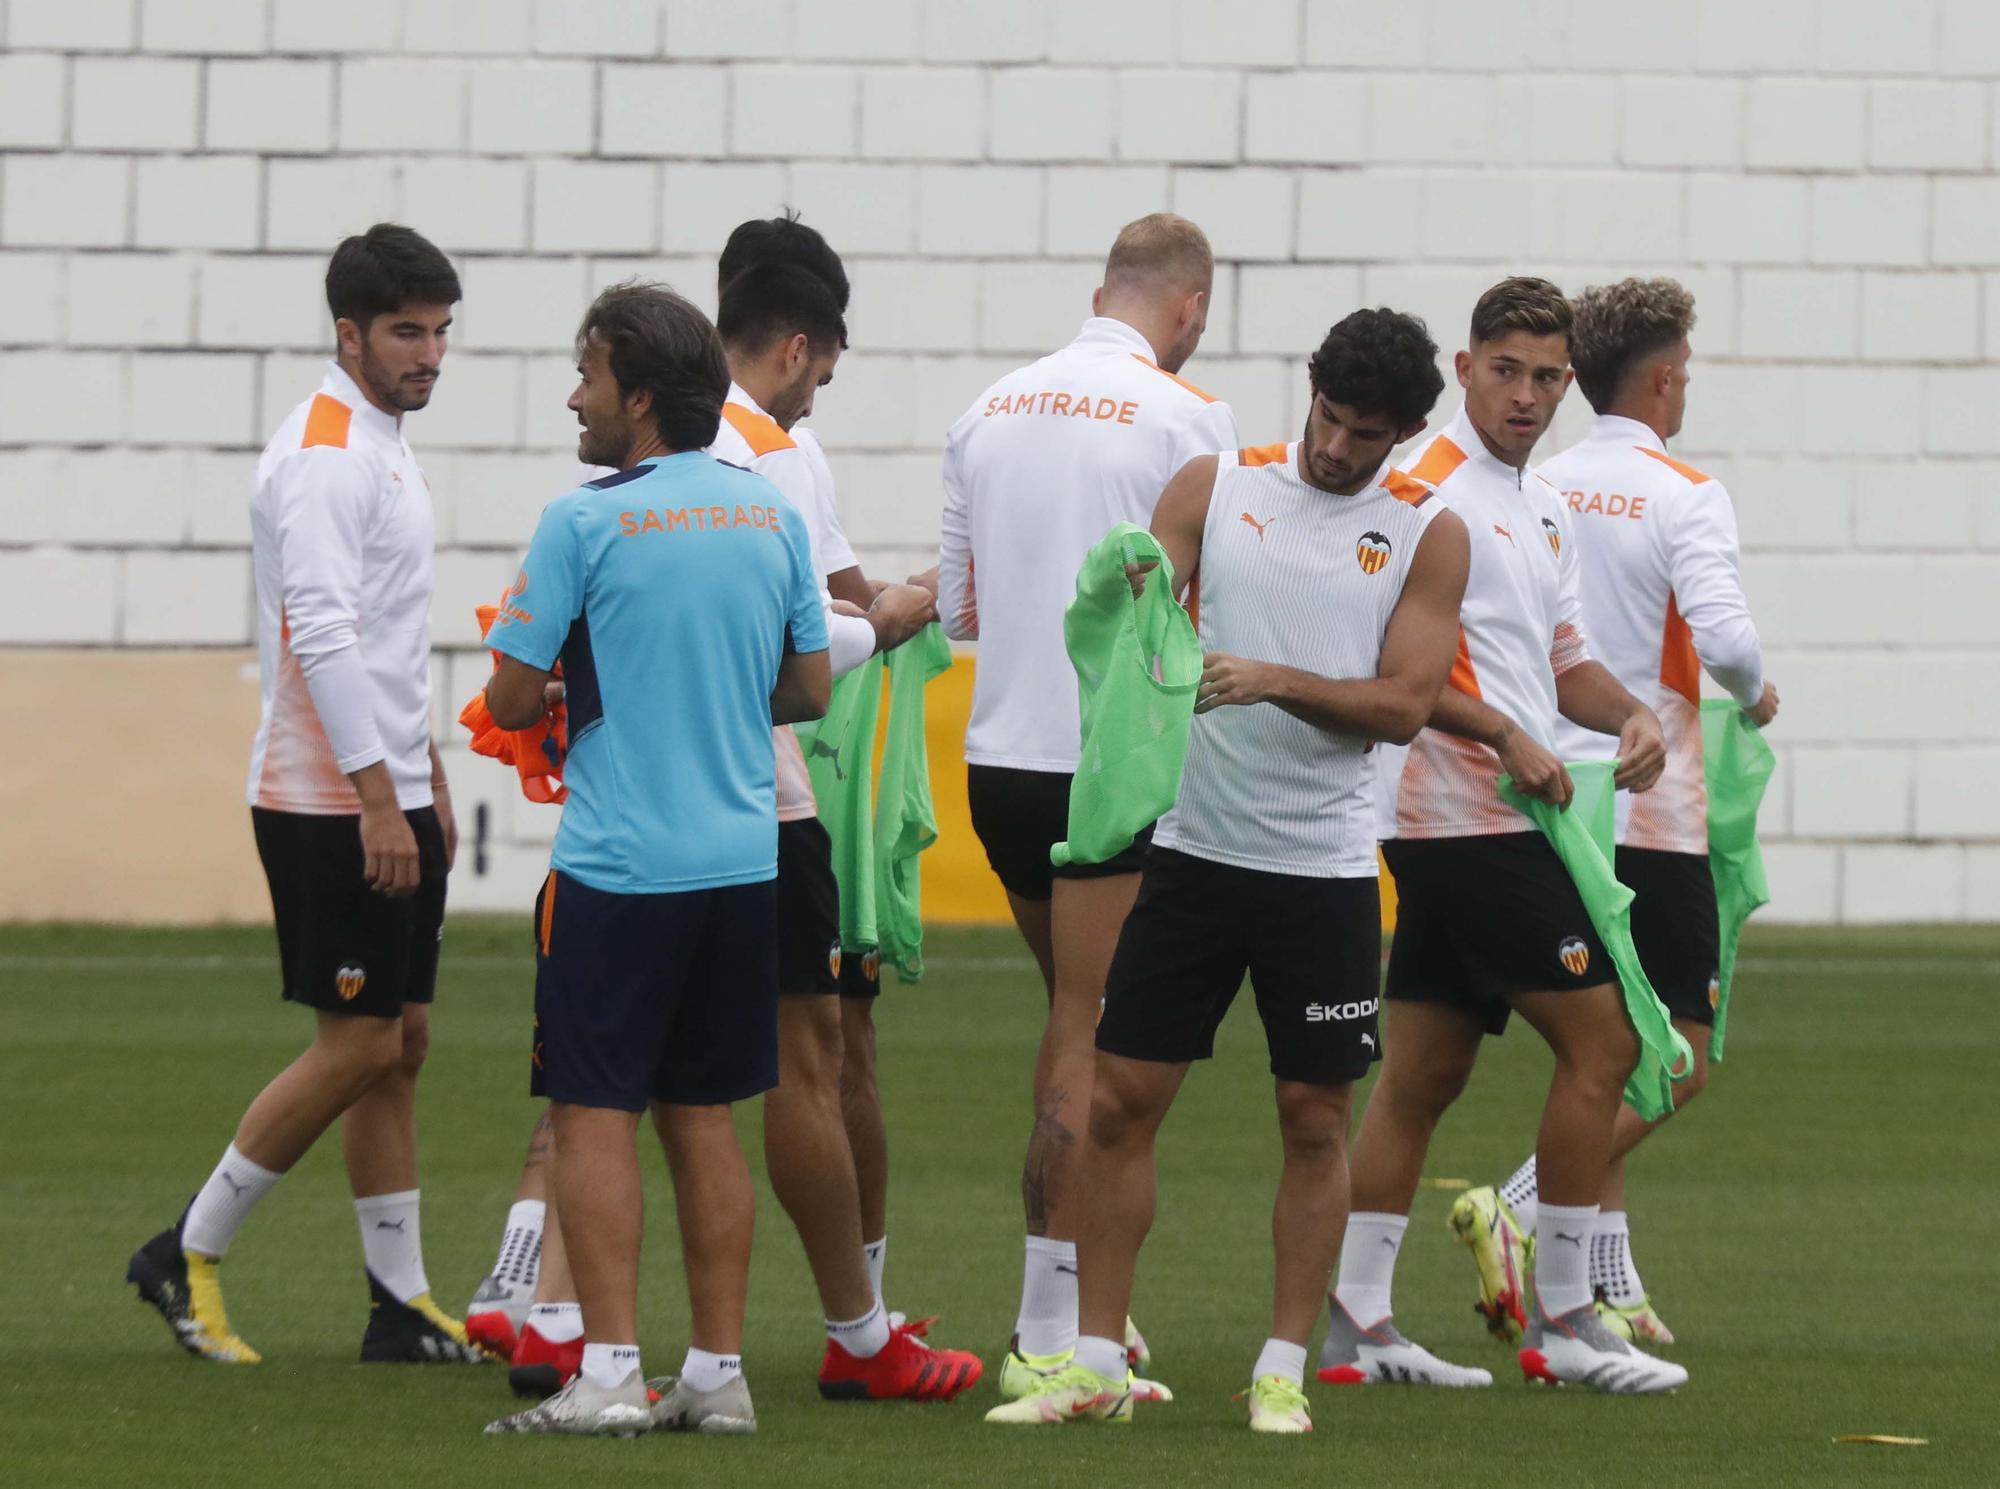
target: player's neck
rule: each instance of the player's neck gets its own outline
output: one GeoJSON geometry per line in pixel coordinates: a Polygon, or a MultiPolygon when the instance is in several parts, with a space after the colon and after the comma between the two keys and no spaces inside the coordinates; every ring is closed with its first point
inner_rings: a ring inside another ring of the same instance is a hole
{"type": "Polygon", "coordinates": [[[1532,446],[1516,455],[1508,452],[1495,443],[1477,423],[1468,419],[1484,448],[1494,459],[1516,471],[1518,475],[1523,472],[1532,454],[1532,446]]]}
{"type": "Polygon", "coordinates": [[[731,379],[742,392],[752,399],[759,411],[769,414],[772,400],[783,391],[784,377],[759,365],[756,360],[726,352],[726,359],[731,379]]]}
{"type": "Polygon", "coordinates": [[[621,471],[631,469],[646,459],[678,453],[664,443],[656,431],[650,431],[638,437],[618,466],[621,471]]]}

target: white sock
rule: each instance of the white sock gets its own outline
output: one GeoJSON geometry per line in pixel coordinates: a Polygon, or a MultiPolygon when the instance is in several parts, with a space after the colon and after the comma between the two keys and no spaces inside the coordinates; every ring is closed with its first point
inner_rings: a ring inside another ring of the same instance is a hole
{"type": "Polygon", "coordinates": [[[1530,1153],[1526,1161],[1500,1188],[1499,1195],[1513,1213],[1524,1236],[1536,1234],[1538,1209],[1537,1166],[1536,1154],[1530,1153]]]}
{"type": "Polygon", "coordinates": [[[1299,1387],[1303,1385],[1307,1351],[1306,1346],[1271,1337],[1265,1343],[1252,1372],[1252,1382],[1267,1375],[1276,1375],[1299,1387]]]}
{"type": "Polygon", "coordinates": [[[686,1354],[681,1377],[691,1390],[705,1392],[715,1390],[742,1375],[741,1355],[722,1355],[690,1347],[686,1354]]]}
{"type": "Polygon", "coordinates": [[[493,1274],[497,1281],[515,1288],[533,1291],[538,1275],[546,1212],[546,1201],[522,1200],[514,1203],[509,1212],[493,1274]]]}
{"type": "Polygon", "coordinates": [[[354,1205],[361,1233],[367,1270],[399,1301],[404,1302],[429,1291],[422,1258],[419,1211],[420,1190],[412,1190],[355,1199],[354,1205]]]}
{"type": "Polygon", "coordinates": [[[1628,1216],[1625,1211],[1600,1211],[1590,1241],[1589,1282],[1593,1292],[1601,1287],[1610,1303],[1620,1306],[1635,1306],[1645,1300],[1645,1290],[1631,1257],[1628,1216]]]}
{"type": "Polygon", "coordinates": [[[826,1331],[829,1338],[857,1358],[872,1358],[889,1343],[890,1332],[885,1311],[878,1300],[868,1313],[857,1319],[845,1322],[826,1320],[826,1331]]]}
{"type": "Polygon", "coordinates": [[[1020,1311],[1017,1319],[1018,1349],[1025,1355],[1045,1356],[1062,1353],[1077,1344],[1078,1287],[1075,1243],[1028,1235],[1025,1244],[1024,1276],[1020,1311]]]}
{"type": "Polygon", "coordinates": [[[1341,1248],[1335,1296],[1357,1324],[1367,1328],[1392,1313],[1392,1286],[1396,1260],[1409,1223],[1407,1216],[1378,1212],[1355,1212],[1350,1214],[1341,1248]]]}
{"type": "Polygon", "coordinates": [[[622,1384],[640,1367],[640,1351],[636,1344],[603,1344],[588,1341],[584,1348],[580,1374],[590,1384],[601,1389],[613,1389],[622,1384]]]}
{"type": "Polygon", "coordinates": [[[1130,1372],[1129,1362],[1122,1339],[1116,1341],[1096,1336],[1079,1336],[1075,1342],[1074,1362],[1111,1379],[1123,1381],[1130,1372]]]}
{"type": "Polygon", "coordinates": [[[254,1206],[284,1176],[248,1160],[232,1143],[190,1206],[182,1225],[182,1249],[218,1259],[224,1255],[234,1234],[254,1206]]]}
{"type": "Polygon", "coordinates": [[[527,1321],[545,1341],[551,1344],[570,1343],[582,1337],[583,1327],[580,1303],[537,1303],[530,1308],[527,1321]]]}
{"type": "Polygon", "coordinates": [[[1543,1312],[1550,1320],[1557,1319],[1593,1301],[1588,1274],[1589,1245],[1598,1215],[1597,1205],[1572,1207],[1543,1203],[1540,1207],[1540,1230],[1535,1259],[1535,1289],[1543,1312]]]}
{"type": "Polygon", "coordinates": [[[864,1244],[864,1252],[878,1307],[884,1304],[883,1285],[887,1246],[886,1236],[864,1244]]]}

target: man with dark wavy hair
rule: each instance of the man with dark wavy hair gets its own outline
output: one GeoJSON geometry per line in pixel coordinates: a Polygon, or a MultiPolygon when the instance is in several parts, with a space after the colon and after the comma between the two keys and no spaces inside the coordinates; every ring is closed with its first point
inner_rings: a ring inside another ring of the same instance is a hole
{"type": "MultiPolygon", "coordinates": [[[[1702,671],[1714,678],[1761,728],[1776,716],[1779,696],[1764,674],[1759,636],[1741,586],[1735,514],[1723,483],[1666,453],[1684,421],[1695,310],[1692,294],[1672,278],[1630,279],[1586,290],[1576,299],[1573,360],[1579,387],[1597,415],[1585,439],[1541,465],[1538,473],[1556,487],[1578,530],[1582,601],[1595,654],[1659,717],[1667,746],[1667,768],[1652,791],[1620,801],[1617,878],[1635,892],[1631,928],[1641,963],[1694,1054],[1693,1072],[1675,1087],[1675,1113],[1705,1088],[1719,982],[1720,925],[1707,845],[1707,810],[1700,700],[1702,671]]],[[[1625,1195],[1627,1157],[1665,1118],[1649,1123],[1628,1105],[1618,1109],[1610,1165],[1589,1247],[1590,1282],[1603,1323],[1628,1339],[1672,1344],[1674,1335],[1651,1304],[1632,1258],[1625,1195]]],[[[1471,1190],[1454,1205],[1454,1220],[1483,1268],[1504,1267],[1535,1232],[1541,1194],[1532,1153],[1504,1186],[1471,1190]]],[[[1615,740],[1565,722],[1557,743],[1566,758],[1600,758],[1616,752],[1615,740]]]]}
{"type": "Polygon", "coordinates": [[[317,390],[288,414],[261,455],[250,509],[263,706],[247,784],[255,840],[270,889],[286,999],[315,1011],[312,1043],[249,1104],[225,1152],[178,1222],[133,1254],[126,1274],[191,1355],[243,1365],[261,1358],[230,1326],[219,1285],[219,1264],[245,1218],[337,1120],[362,1239],[371,1306],[361,1360],[478,1362],[486,1357],[432,1300],[422,1256],[414,1095],[428,1044],[455,822],[430,724],[430,615],[434,589],[431,491],[404,435],[403,416],[426,407],[438,378],[461,285],[445,254],[411,228],[385,222],[342,241],[329,261],[324,287],[337,347],[317,390]]]}
{"type": "Polygon", "coordinates": [[[1184,598],[1197,601],[1204,663],[1179,798],[1158,826],[1106,983],[1083,1165],[1084,1212],[1078,1240],[1081,1332],[1073,1364],[988,1419],[1027,1425],[1125,1416],[1133,1399],[1122,1338],[1139,1250],[1154,1217],[1154,1138],[1193,1061],[1204,1058],[1247,972],[1266,1031],[1284,1156],[1272,1221],[1276,1270],[1272,1330],[1250,1374],[1249,1423],[1254,1432],[1299,1433],[1312,1429],[1303,1383],[1308,1340],[1335,1257],[1346,1208],[1350,1089],[1376,1059],[1380,924],[1369,752],[1375,740],[1408,741],[1429,717],[1452,664],[1468,556],[1464,522],[1387,464],[1393,446],[1419,433],[1442,387],[1434,344],[1417,318],[1381,308],[1353,312],[1331,330],[1310,362],[1311,408],[1298,441],[1195,457],[1168,484],[1151,522],[1184,598]]]}

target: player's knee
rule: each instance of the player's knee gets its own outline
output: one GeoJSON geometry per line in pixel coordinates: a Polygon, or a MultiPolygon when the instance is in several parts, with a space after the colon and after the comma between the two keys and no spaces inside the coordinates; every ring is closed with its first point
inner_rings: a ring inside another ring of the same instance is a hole
{"type": "Polygon", "coordinates": [[[412,1079],[416,1078],[425,1063],[430,1046],[431,1032],[428,1018],[414,1018],[406,1012],[402,1025],[399,1062],[402,1073],[412,1079]]]}
{"type": "Polygon", "coordinates": [[[1281,1139],[1288,1159],[1323,1163],[1336,1158],[1343,1149],[1350,1119],[1350,1088],[1346,1086],[1319,1086],[1293,1082],[1280,1082],[1276,1095],[1281,1139]]]}
{"type": "Polygon", "coordinates": [[[1698,1050],[1691,1070],[1683,1079],[1674,1083],[1674,1106],[1676,1111],[1683,1109],[1706,1089],[1709,1079],[1709,1063],[1698,1050]]]}
{"type": "Polygon", "coordinates": [[[1159,1114],[1135,1082],[1110,1071],[1100,1070],[1094,1085],[1089,1118],[1089,1132],[1093,1144],[1100,1147],[1120,1147],[1141,1137],[1157,1125],[1159,1114]]]}
{"type": "Polygon", "coordinates": [[[1433,1061],[1401,1068],[1392,1077],[1386,1068],[1375,1099],[1386,1099],[1393,1110],[1434,1123],[1457,1099],[1469,1082],[1472,1062],[1433,1061]]]}

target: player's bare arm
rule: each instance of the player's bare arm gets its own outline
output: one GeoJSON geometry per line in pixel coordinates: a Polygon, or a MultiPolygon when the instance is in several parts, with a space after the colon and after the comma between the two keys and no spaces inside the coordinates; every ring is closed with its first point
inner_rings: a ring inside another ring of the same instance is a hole
{"type": "Polygon", "coordinates": [[[454,866],[458,834],[449,791],[449,784],[437,746],[432,739],[429,748],[429,753],[434,806],[444,838],[447,871],[454,866]]]}
{"type": "Polygon", "coordinates": [[[1400,744],[1408,743],[1429,719],[1452,666],[1469,560],[1469,540],[1463,520],[1448,510],[1434,520],[1416,553],[1403,592],[1385,632],[1378,676],[1373,678],[1333,679],[1283,665],[1245,660],[1214,652],[1206,657],[1196,712],[1227,705],[1270,702],[1323,731],[1400,744]]]}
{"type": "Polygon", "coordinates": [[[1573,796],[1573,784],[1561,760],[1518,726],[1513,718],[1448,684],[1441,692],[1427,727],[1488,746],[1498,754],[1501,766],[1519,791],[1528,797],[1566,808],[1573,796]]]}
{"type": "Polygon", "coordinates": [[[1622,686],[1602,663],[1586,660],[1556,675],[1558,710],[1573,723],[1619,737],[1619,765],[1613,781],[1617,788],[1644,792],[1657,782],[1665,766],[1666,748],[1661,728],[1655,714],[1622,686]]]}
{"type": "MultiPolygon", "coordinates": [[[[1150,528],[1153,537],[1160,543],[1171,565],[1176,587],[1175,599],[1184,601],[1201,552],[1202,536],[1215,483],[1218,461],[1217,455],[1203,455],[1187,462],[1167,485],[1155,509],[1150,528]]],[[[1128,566],[1128,577],[1133,580],[1135,595],[1143,588],[1144,577],[1154,566],[1148,563],[1128,566]]]]}
{"type": "Polygon", "coordinates": [[[832,682],[831,666],[827,650],[806,653],[793,653],[783,658],[771,696],[772,723],[776,725],[809,721],[824,717],[830,701],[832,682]]]}
{"type": "Polygon", "coordinates": [[[487,706],[496,724],[505,729],[516,730],[528,728],[541,718],[549,704],[548,692],[552,677],[552,671],[533,667],[511,656],[501,655],[495,671],[488,681],[485,691],[487,706]]]}

